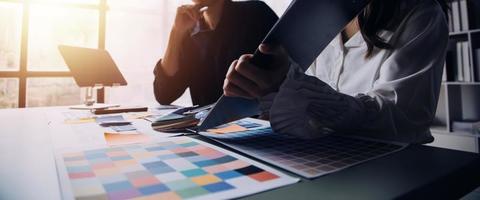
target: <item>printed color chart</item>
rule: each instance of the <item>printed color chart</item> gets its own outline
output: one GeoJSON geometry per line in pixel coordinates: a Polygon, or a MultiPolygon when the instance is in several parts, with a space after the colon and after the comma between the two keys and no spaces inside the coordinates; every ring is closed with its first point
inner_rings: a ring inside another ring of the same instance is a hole
{"type": "Polygon", "coordinates": [[[186,137],[164,139],[160,142],[148,144],[140,144],[65,153],[57,155],[57,162],[64,199],[170,199],[226,199],[235,198],[260,192],[294,183],[298,181],[269,167],[206,143],[186,137]]]}
{"type": "Polygon", "coordinates": [[[317,139],[303,140],[287,135],[274,133],[267,122],[253,119],[246,119],[239,122],[232,122],[246,128],[253,127],[245,131],[222,134],[205,132],[201,132],[200,134],[214,139],[223,144],[246,154],[297,174],[307,178],[314,178],[344,169],[403,149],[407,145],[368,139],[333,135],[328,135],[317,139]]]}

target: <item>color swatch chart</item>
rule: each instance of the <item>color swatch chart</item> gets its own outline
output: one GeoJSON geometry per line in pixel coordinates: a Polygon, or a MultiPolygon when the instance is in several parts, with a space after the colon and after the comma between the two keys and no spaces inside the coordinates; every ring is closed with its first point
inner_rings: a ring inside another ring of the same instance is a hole
{"type": "Polygon", "coordinates": [[[222,134],[206,133],[199,133],[206,136],[213,136],[215,140],[223,144],[246,154],[297,174],[307,178],[314,178],[347,168],[369,160],[377,158],[394,152],[402,149],[407,145],[349,137],[330,135],[316,139],[304,140],[285,135],[273,133],[272,128],[263,126],[263,127],[235,133],[222,134]]]}
{"type": "Polygon", "coordinates": [[[67,199],[188,199],[230,199],[252,194],[295,183],[299,179],[292,178],[266,166],[241,156],[200,141],[185,137],[167,138],[158,143],[130,145],[57,154],[57,162],[64,199],[67,199]]]}

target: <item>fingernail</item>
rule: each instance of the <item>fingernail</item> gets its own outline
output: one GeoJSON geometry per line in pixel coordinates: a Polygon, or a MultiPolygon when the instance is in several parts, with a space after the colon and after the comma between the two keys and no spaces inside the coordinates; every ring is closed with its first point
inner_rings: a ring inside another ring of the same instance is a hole
{"type": "Polygon", "coordinates": [[[262,44],[258,47],[264,50],[268,50],[268,45],[264,44],[262,44]]]}

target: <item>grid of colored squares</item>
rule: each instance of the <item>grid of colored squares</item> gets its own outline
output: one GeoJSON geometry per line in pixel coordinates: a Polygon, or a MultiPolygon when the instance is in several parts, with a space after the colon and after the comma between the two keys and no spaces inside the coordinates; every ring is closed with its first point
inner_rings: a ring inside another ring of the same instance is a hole
{"type": "Polygon", "coordinates": [[[184,199],[202,197],[208,198],[210,194],[240,190],[254,186],[259,186],[282,178],[277,172],[272,172],[207,146],[191,139],[187,138],[179,140],[173,140],[159,143],[122,146],[63,154],[62,157],[75,199],[129,199],[133,198],[172,199],[184,199]]]}
{"type": "Polygon", "coordinates": [[[231,123],[231,124],[235,124],[245,128],[249,130],[236,132],[231,132],[227,134],[219,134],[212,132],[201,132],[200,134],[211,138],[215,138],[225,140],[227,140],[244,139],[248,137],[257,137],[266,134],[270,134],[272,129],[268,126],[263,125],[245,120],[242,120],[231,123]]]}
{"type": "Polygon", "coordinates": [[[251,130],[236,134],[222,135],[230,138],[222,139],[217,137],[218,141],[232,148],[256,158],[261,159],[274,165],[292,172],[307,178],[314,178],[346,168],[376,158],[395,152],[404,148],[407,145],[389,143],[349,137],[330,135],[321,138],[309,140],[303,140],[285,135],[275,134],[271,128],[261,128],[263,129],[251,130]]]}
{"type": "Polygon", "coordinates": [[[234,122],[234,123],[245,128],[250,129],[261,127],[263,126],[263,125],[256,123],[246,120],[241,120],[234,122]]]}

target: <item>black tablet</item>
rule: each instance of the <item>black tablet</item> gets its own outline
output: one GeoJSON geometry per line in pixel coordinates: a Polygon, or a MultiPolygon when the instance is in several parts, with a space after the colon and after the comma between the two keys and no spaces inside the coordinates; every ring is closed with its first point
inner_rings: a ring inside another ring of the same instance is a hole
{"type": "MultiPolygon", "coordinates": [[[[360,13],[368,3],[368,0],[294,0],[286,11],[270,31],[263,41],[264,44],[281,45],[289,52],[291,58],[305,71],[329,43],[342,31],[344,27],[360,13]]],[[[199,131],[204,130],[239,119],[252,116],[259,114],[258,103],[256,100],[252,100],[236,97],[232,97],[222,96],[217,102],[215,106],[200,124],[199,131]]],[[[269,57],[262,54],[257,50],[254,54],[252,62],[258,66],[266,66],[270,61],[269,57]]]]}

